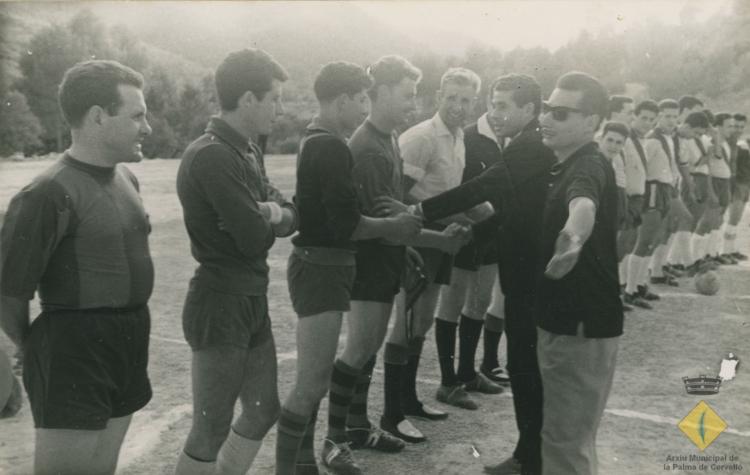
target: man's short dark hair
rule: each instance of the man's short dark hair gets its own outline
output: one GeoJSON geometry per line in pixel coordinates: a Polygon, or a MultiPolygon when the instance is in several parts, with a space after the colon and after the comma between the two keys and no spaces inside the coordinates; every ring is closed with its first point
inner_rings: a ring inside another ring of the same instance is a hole
{"type": "Polygon", "coordinates": [[[715,121],[715,117],[711,110],[709,109],[704,109],[703,112],[705,114],[709,121],[709,123],[713,125],[715,121]]]}
{"type": "Polygon", "coordinates": [[[625,104],[632,103],[634,102],[632,98],[627,96],[621,95],[613,95],[609,97],[608,108],[608,114],[607,119],[610,119],[613,113],[620,113],[623,109],[625,104]]]}
{"type": "Polygon", "coordinates": [[[609,132],[614,132],[619,134],[626,138],[629,136],[629,128],[624,124],[620,122],[609,122],[605,124],[603,129],[602,136],[606,135],[609,132]]]}
{"type": "Polygon", "coordinates": [[[339,61],[326,64],[320,71],[315,79],[313,88],[317,99],[321,102],[329,102],[344,94],[352,97],[358,93],[368,90],[372,84],[372,79],[361,66],[348,62],[339,61]]]}
{"type": "Polygon", "coordinates": [[[745,114],[739,113],[735,113],[733,116],[734,120],[738,122],[746,122],[747,120],[747,118],[745,114]]]}
{"type": "Polygon", "coordinates": [[[522,74],[509,74],[497,78],[493,83],[490,90],[490,100],[493,91],[513,91],[512,98],[517,107],[522,107],[528,103],[532,103],[534,108],[533,112],[535,116],[538,116],[541,110],[541,87],[533,76],[522,74]]]}
{"type": "Polygon", "coordinates": [[[596,114],[600,119],[598,126],[607,114],[609,95],[606,89],[598,79],[586,73],[575,71],[564,74],[559,78],[556,84],[556,88],[564,90],[581,92],[582,95],[579,107],[584,113],[591,114],[596,114]]]}
{"type": "Polygon", "coordinates": [[[662,111],[668,109],[674,109],[679,110],[679,106],[678,102],[672,99],[664,99],[660,101],[659,100],[658,106],[660,111],[662,111]]]}
{"type": "Polygon", "coordinates": [[[389,55],[380,58],[366,70],[373,77],[373,83],[368,92],[371,99],[377,99],[377,88],[384,85],[390,87],[395,86],[405,79],[411,79],[418,83],[422,76],[422,72],[403,57],[396,55],[389,55]]]}
{"type": "Polygon", "coordinates": [[[733,115],[727,112],[720,112],[722,113],[717,113],[714,118],[714,125],[717,126],[723,126],[725,121],[733,118],[733,115]]]}
{"type": "Polygon", "coordinates": [[[229,54],[218,67],[215,76],[215,83],[221,109],[225,111],[232,111],[237,108],[239,98],[248,91],[252,92],[258,100],[263,100],[267,92],[271,90],[273,79],[283,82],[288,79],[288,74],[280,64],[271,56],[263,50],[255,49],[243,49],[229,54]]]}
{"type": "Polygon", "coordinates": [[[678,99],[679,111],[681,113],[687,109],[691,109],[697,106],[703,107],[704,103],[696,97],[691,95],[683,95],[678,99]]]}
{"type": "Polygon", "coordinates": [[[121,98],[118,89],[119,85],[130,85],[142,90],[144,83],[142,75],[130,68],[118,62],[109,60],[92,60],[78,63],[66,71],[58,90],[58,101],[64,117],[66,121],[71,128],[81,127],[84,117],[91,107],[96,106],[102,107],[111,115],[115,115],[121,105],[121,98]]]}
{"type": "Polygon", "coordinates": [[[643,100],[636,105],[635,110],[635,114],[636,116],[640,114],[640,112],[644,110],[652,112],[655,114],[659,114],[659,106],[655,101],[651,100],[643,100]]]}
{"type": "Polygon", "coordinates": [[[709,120],[705,113],[701,111],[695,111],[688,114],[683,122],[692,128],[709,128],[710,124],[709,120]]]}

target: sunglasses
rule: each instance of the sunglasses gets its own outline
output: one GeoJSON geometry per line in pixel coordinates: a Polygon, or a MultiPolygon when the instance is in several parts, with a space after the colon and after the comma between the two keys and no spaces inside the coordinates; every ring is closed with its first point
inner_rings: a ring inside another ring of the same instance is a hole
{"type": "Polygon", "coordinates": [[[546,102],[542,102],[542,114],[552,113],[552,118],[556,121],[562,122],[567,120],[570,113],[576,112],[586,114],[586,112],[581,109],[563,106],[553,106],[546,102]]]}

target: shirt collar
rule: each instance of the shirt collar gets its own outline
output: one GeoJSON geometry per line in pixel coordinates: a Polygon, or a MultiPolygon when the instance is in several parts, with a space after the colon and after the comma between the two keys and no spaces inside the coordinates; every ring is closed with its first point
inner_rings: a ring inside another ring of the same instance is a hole
{"type": "Polygon", "coordinates": [[[221,118],[215,116],[210,119],[205,132],[214,134],[234,148],[241,154],[245,154],[251,146],[252,141],[245,137],[221,118]]]}
{"type": "Polygon", "coordinates": [[[566,169],[579,158],[583,156],[596,154],[600,154],[598,145],[594,140],[582,146],[578,149],[569,157],[561,163],[557,162],[552,166],[551,174],[557,175],[566,169]]]}
{"type": "MultiPolygon", "coordinates": [[[[435,114],[432,120],[438,136],[449,136],[454,137],[454,135],[446,125],[440,116],[439,112],[435,114]]],[[[463,139],[463,130],[459,127],[455,135],[455,139],[463,139]]]]}
{"type": "Polygon", "coordinates": [[[306,130],[308,134],[315,132],[324,132],[334,136],[344,141],[347,139],[332,130],[327,126],[323,122],[320,118],[320,116],[314,116],[310,123],[307,127],[306,130]]]}
{"type": "Polygon", "coordinates": [[[499,145],[500,144],[489,123],[488,117],[486,113],[478,119],[477,124],[477,129],[479,134],[488,138],[492,140],[499,145]]]}

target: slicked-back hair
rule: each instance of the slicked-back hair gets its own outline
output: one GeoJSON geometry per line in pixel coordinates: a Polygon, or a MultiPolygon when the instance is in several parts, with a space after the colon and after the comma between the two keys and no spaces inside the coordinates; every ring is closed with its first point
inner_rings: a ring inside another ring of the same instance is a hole
{"type": "Polygon", "coordinates": [[[747,120],[747,118],[745,114],[739,113],[735,113],[733,116],[734,120],[738,122],[746,122],[747,120]]]}
{"type": "Polygon", "coordinates": [[[613,95],[609,97],[608,106],[608,112],[607,119],[610,119],[613,113],[618,113],[622,111],[625,104],[632,103],[634,102],[632,98],[627,96],[621,95],[613,95]]]}
{"type": "Polygon", "coordinates": [[[472,86],[476,94],[481,88],[481,80],[477,74],[469,69],[459,67],[455,67],[447,70],[441,78],[440,89],[443,91],[448,84],[455,84],[461,86],[472,86]]]}
{"type": "Polygon", "coordinates": [[[521,74],[509,74],[497,78],[493,83],[490,90],[490,99],[494,91],[511,91],[513,101],[517,107],[522,107],[528,103],[532,103],[534,108],[533,112],[534,116],[538,116],[541,110],[541,88],[535,78],[529,75],[521,74]]]}
{"type": "Polygon", "coordinates": [[[315,79],[313,88],[317,99],[322,103],[332,101],[343,94],[345,94],[351,97],[361,92],[366,91],[372,86],[372,79],[361,66],[348,62],[339,61],[326,64],[320,71],[315,79]]]}
{"type": "Polygon", "coordinates": [[[668,109],[674,109],[679,110],[679,106],[678,102],[672,99],[662,99],[658,104],[660,112],[661,111],[668,109]]]}
{"type": "Polygon", "coordinates": [[[266,93],[271,90],[273,79],[283,82],[288,79],[288,75],[284,68],[271,56],[263,50],[257,49],[244,49],[229,54],[218,67],[215,76],[215,83],[220,106],[223,111],[232,111],[237,108],[239,98],[248,91],[252,92],[259,101],[264,99],[266,93]]]}
{"type": "Polygon", "coordinates": [[[575,71],[564,74],[558,80],[555,87],[564,90],[581,92],[582,96],[580,101],[579,108],[584,112],[590,114],[596,114],[600,119],[598,126],[607,115],[609,95],[606,89],[598,79],[586,73],[575,71]]]}
{"type": "Polygon", "coordinates": [[[106,110],[110,115],[115,115],[121,105],[121,97],[118,89],[118,85],[130,85],[142,90],[144,84],[143,76],[134,70],[118,62],[109,60],[91,60],[78,63],[66,71],[58,90],[58,102],[66,122],[72,128],[78,128],[82,125],[83,119],[91,107],[99,106],[106,110]]]}
{"type": "Polygon", "coordinates": [[[377,90],[379,86],[385,86],[392,87],[398,84],[405,79],[411,79],[418,83],[422,76],[422,74],[420,70],[403,57],[396,55],[389,55],[380,58],[373,64],[366,69],[373,80],[372,87],[369,89],[368,94],[372,100],[377,99],[377,90]]]}
{"type": "Polygon", "coordinates": [[[636,116],[640,114],[641,111],[645,110],[650,111],[656,114],[660,112],[658,104],[652,100],[643,100],[637,104],[634,111],[636,116]]]}
{"type": "Polygon", "coordinates": [[[691,109],[697,106],[703,107],[704,105],[703,101],[694,96],[690,95],[683,95],[678,99],[679,111],[681,113],[687,109],[691,109]]]}
{"type": "Polygon", "coordinates": [[[609,132],[614,132],[619,134],[626,138],[629,136],[629,128],[624,123],[618,122],[609,122],[605,124],[603,129],[602,136],[606,135],[609,132]]]}
{"type": "Polygon", "coordinates": [[[692,112],[685,117],[684,122],[686,124],[692,128],[707,128],[710,126],[710,122],[708,118],[704,112],[700,111],[692,112]]]}
{"type": "Polygon", "coordinates": [[[725,121],[733,118],[733,115],[729,113],[725,112],[720,112],[722,113],[717,113],[714,118],[714,125],[717,126],[723,126],[725,121]]]}

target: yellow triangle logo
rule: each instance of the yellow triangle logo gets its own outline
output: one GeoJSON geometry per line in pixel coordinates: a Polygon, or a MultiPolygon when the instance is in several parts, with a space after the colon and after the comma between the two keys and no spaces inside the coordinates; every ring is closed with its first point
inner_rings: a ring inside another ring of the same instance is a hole
{"type": "Polygon", "coordinates": [[[705,401],[701,401],[679,422],[678,426],[683,433],[702,451],[710,445],[727,427],[726,423],[705,401]]]}

